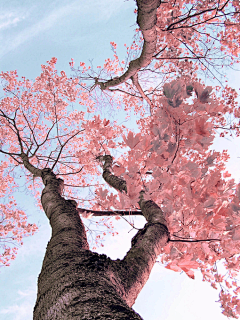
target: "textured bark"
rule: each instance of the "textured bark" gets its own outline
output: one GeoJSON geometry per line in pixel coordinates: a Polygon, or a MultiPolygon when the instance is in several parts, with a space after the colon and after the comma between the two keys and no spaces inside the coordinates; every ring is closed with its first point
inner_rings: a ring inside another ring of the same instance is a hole
{"type": "Polygon", "coordinates": [[[131,309],[126,300],[126,296],[125,287],[118,273],[119,266],[122,273],[127,271],[121,268],[120,260],[113,261],[105,255],[101,255],[90,251],[88,245],[85,230],[76,208],[76,201],[66,200],[61,196],[63,184],[63,180],[59,179],[47,168],[42,171],[42,177],[45,187],[42,193],[42,205],[52,227],[52,236],[48,244],[40,275],[38,279],[38,292],[36,304],[34,310],[33,320],[69,319],[142,319],[139,315],[131,309]]]}
{"type": "Polygon", "coordinates": [[[35,167],[29,162],[29,158],[28,157],[25,153],[21,153],[21,158],[26,169],[36,177],[41,177],[42,172],[43,171],[35,167]]]}
{"type": "MultiPolygon", "coordinates": [[[[41,199],[43,208],[50,222],[52,229],[52,235],[47,247],[41,271],[38,280],[38,290],[37,299],[34,310],[33,320],[68,319],[83,319],[87,320],[94,319],[142,319],[131,307],[148,279],[152,268],[158,256],[168,240],[168,232],[163,214],[160,208],[153,201],[145,201],[141,192],[139,204],[142,212],[148,222],[143,229],[138,232],[132,240],[132,246],[123,260],[112,260],[103,254],[98,254],[90,251],[84,227],[76,207],[77,203],[72,200],[66,200],[61,196],[64,184],[62,179],[58,179],[50,169],[42,169],[41,176],[45,186],[43,190],[41,199]]],[[[117,189],[127,192],[126,182],[111,174],[112,156],[99,157],[104,163],[103,176],[107,182],[117,189]]]]}
{"type": "MultiPolygon", "coordinates": [[[[123,260],[119,261],[118,272],[120,279],[124,286],[125,295],[125,299],[129,306],[133,305],[138,295],[147,281],[158,256],[162,251],[162,250],[169,240],[169,234],[166,221],[160,207],[151,200],[145,201],[144,198],[144,192],[141,190],[139,203],[143,216],[146,218],[147,222],[143,229],[136,234],[132,240],[131,244],[131,248],[126,255],[123,260]]],[[[99,160],[104,162],[103,167],[103,177],[107,183],[116,189],[122,192],[124,190],[127,194],[127,187],[125,181],[111,174],[112,158],[110,155],[106,155],[98,157],[99,160]]]]}
{"type": "Polygon", "coordinates": [[[157,37],[156,29],[157,17],[157,8],[161,5],[161,0],[137,0],[136,2],[138,7],[137,18],[137,24],[138,24],[143,36],[144,42],[142,50],[140,57],[130,62],[128,69],[122,76],[114,78],[108,81],[104,82],[96,81],[96,85],[97,83],[103,91],[111,87],[116,86],[120,84],[125,82],[136,74],[140,69],[145,67],[151,63],[154,54],[156,49],[157,37]]]}

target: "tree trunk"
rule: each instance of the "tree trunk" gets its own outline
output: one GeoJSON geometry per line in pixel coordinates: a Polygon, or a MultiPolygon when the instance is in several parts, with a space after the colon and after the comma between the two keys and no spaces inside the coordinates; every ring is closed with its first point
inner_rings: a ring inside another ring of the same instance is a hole
{"type": "MultiPolygon", "coordinates": [[[[45,187],[42,193],[42,205],[52,227],[52,235],[48,244],[41,271],[38,280],[38,291],[36,304],[34,310],[33,320],[70,319],[142,319],[131,307],[148,278],[152,267],[155,261],[152,257],[152,251],[156,251],[156,247],[163,247],[167,241],[166,230],[158,225],[152,226],[140,232],[134,237],[131,248],[123,260],[112,260],[103,254],[98,254],[90,251],[88,244],[84,227],[77,210],[75,201],[65,199],[61,196],[63,180],[57,179],[50,169],[44,169],[41,174],[45,187]],[[153,230],[156,239],[150,239],[153,243],[148,247],[148,238],[153,230]]],[[[153,255],[159,254],[158,250],[153,255]]]]}

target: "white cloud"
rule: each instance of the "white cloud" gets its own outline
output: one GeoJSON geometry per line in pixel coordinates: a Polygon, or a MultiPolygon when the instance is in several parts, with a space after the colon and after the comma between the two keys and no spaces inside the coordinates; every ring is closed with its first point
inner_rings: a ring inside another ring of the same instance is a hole
{"type": "Polygon", "coordinates": [[[18,292],[19,296],[16,300],[15,304],[10,305],[0,310],[0,317],[1,319],[1,315],[3,315],[4,319],[5,320],[30,320],[32,319],[33,311],[33,307],[35,303],[36,299],[36,287],[29,287],[29,288],[23,291],[19,290],[18,292]],[[17,302],[17,300],[22,300],[22,302],[17,302]]]}
{"type": "Polygon", "coordinates": [[[20,305],[13,305],[6,308],[0,311],[0,314],[4,315],[4,319],[6,320],[10,319],[15,320],[31,320],[32,318],[33,309],[32,307],[32,303],[29,302],[25,302],[20,305]]]}
{"type": "Polygon", "coordinates": [[[33,288],[29,288],[23,291],[21,290],[18,290],[18,295],[19,293],[20,298],[30,297],[34,294],[36,294],[36,290],[31,289],[33,288]]]}
{"type": "Polygon", "coordinates": [[[5,12],[0,15],[0,31],[4,29],[7,29],[13,26],[15,26],[21,21],[25,19],[25,17],[24,15],[20,15],[15,12],[5,12]]]}
{"type": "Polygon", "coordinates": [[[63,8],[60,9],[51,13],[50,14],[31,26],[26,28],[13,36],[9,38],[5,41],[5,45],[0,49],[0,57],[4,56],[6,54],[11,51],[16,49],[18,47],[34,37],[52,27],[57,20],[63,17],[66,13],[63,8]]]}
{"type": "MultiPolygon", "coordinates": [[[[34,19],[35,23],[32,24],[17,32],[12,35],[11,34],[6,37],[0,33],[1,44],[0,53],[0,58],[12,51],[17,49],[17,48],[38,35],[52,28],[53,26],[62,21],[65,23],[67,19],[72,22],[73,17],[79,16],[79,22],[82,18],[95,24],[98,21],[108,21],[114,12],[119,11],[121,6],[127,7],[128,4],[122,0],[110,1],[103,0],[96,2],[92,0],[87,2],[82,0],[83,1],[74,1],[65,5],[60,3],[56,4],[56,8],[52,9],[48,8],[46,3],[44,15],[41,19],[38,14],[34,19]],[[89,20],[85,18],[89,16],[89,20]]],[[[0,17],[0,32],[6,28],[10,29],[11,26],[16,26],[16,24],[24,19],[30,24],[31,20],[27,21],[26,16],[21,12],[17,14],[13,12],[3,13],[0,17]]],[[[35,4],[35,8],[30,8],[27,15],[29,16],[38,11],[38,9],[35,4]]]]}

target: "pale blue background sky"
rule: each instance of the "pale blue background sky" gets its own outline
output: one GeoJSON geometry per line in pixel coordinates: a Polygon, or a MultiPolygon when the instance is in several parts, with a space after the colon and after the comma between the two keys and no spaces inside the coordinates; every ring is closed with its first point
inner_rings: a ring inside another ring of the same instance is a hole
{"type": "MultiPolygon", "coordinates": [[[[0,2],[0,70],[17,70],[19,75],[33,79],[40,74],[40,66],[53,56],[58,58],[57,68],[70,74],[69,62],[72,57],[78,65],[79,61],[87,62],[92,58],[95,65],[103,65],[105,59],[112,56],[110,41],[117,43],[121,60],[125,57],[124,43],[130,45],[134,34],[135,16],[133,12],[135,7],[135,1],[112,0],[86,1],[50,1],[20,0],[9,0],[0,2]]],[[[222,320],[227,318],[221,314],[219,304],[214,302],[218,300],[218,291],[211,288],[209,284],[201,282],[201,275],[197,274],[196,280],[191,280],[184,274],[175,273],[156,264],[153,270],[149,280],[136,301],[134,308],[145,320],[210,320],[215,319],[222,320]]],[[[24,240],[24,246],[20,248],[16,260],[7,268],[0,268],[0,319],[7,320],[32,320],[32,310],[36,297],[36,283],[41,267],[47,242],[50,237],[50,229],[44,213],[36,209],[33,201],[22,192],[18,197],[21,208],[25,209],[29,217],[29,221],[40,224],[39,232],[35,235],[24,240]]],[[[121,221],[116,224],[120,236],[108,238],[103,249],[97,251],[105,253],[114,259],[123,257],[129,248],[134,231],[129,232],[130,228],[126,222],[121,221]]],[[[228,167],[239,182],[239,161],[240,153],[238,140],[226,140],[222,139],[215,144],[217,150],[229,149],[232,157],[228,167]]],[[[238,89],[238,74],[231,72],[229,76],[230,84],[238,89]]],[[[132,118],[127,126],[134,127],[134,118],[132,118]]],[[[139,226],[144,224],[144,219],[139,218],[139,226]]]]}

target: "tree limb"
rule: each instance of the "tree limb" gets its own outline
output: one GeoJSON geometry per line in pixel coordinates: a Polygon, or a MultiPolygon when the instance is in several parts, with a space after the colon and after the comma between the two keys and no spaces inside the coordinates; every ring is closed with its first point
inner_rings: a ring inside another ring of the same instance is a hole
{"type": "Polygon", "coordinates": [[[125,216],[125,215],[129,216],[136,215],[141,215],[142,217],[142,212],[140,211],[123,211],[119,210],[113,211],[102,211],[90,210],[81,208],[77,208],[77,210],[79,214],[83,214],[85,212],[91,214],[91,212],[93,216],[111,216],[118,215],[125,216]]]}
{"type": "Polygon", "coordinates": [[[161,0],[137,0],[138,12],[137,19],[137,23],[139,26],[143,36],[144,42],[142,51],[140,57],[130,62],[128,69],[124,74],[119,77],[114,78],[105,82],[101,82],[96,79],[96,84],[100,86],[101,90],[105,90],[111,87],[116,86],[120,84],[125,82],[136,74],[140,69],[145,67],[151,63],[154,54],[156,49],[157,37],[156,29],[157,17],[157,8],[161,5],[161,0]]]}

